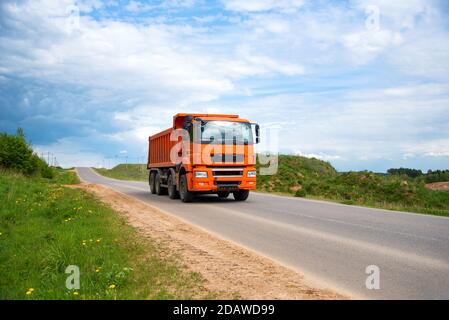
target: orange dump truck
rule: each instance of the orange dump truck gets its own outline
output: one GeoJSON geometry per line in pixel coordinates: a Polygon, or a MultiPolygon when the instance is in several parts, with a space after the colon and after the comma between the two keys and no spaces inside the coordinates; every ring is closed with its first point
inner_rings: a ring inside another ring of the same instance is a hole
{"type": "Polygon", "coordinates": [[[236,201],[243,201],[247,199],[250,191],[256,188],[256,176],[254,144],[259,142],[259,126],[235,115],[215,114],[194,114],[180,113],[173,116],[173,127],[149,137],[149,150],[147,167],[149,171],[149,182],[151,193],[161,195],[168,194],[171,199],[181,198],[182,202],[191,202],[196,194],[215,193],[221,198],[226,198],[232,193],[236,201]]]}

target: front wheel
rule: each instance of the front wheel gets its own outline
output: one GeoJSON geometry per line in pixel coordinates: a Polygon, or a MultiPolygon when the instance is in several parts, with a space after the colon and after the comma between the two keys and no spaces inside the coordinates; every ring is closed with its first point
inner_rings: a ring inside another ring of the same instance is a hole
{"type": "Polygon", "coordinates": [[[234,199],[237,201],[243,201],[247,200],[247,199],[249,195],[249,190],[238,190],[240,191],[233,192],[234,199]]]}
{"type": "Polygon", "coordinates": [[[188,190],[187,180],[186,175],[182,175],[180,178],[179,185],[180,193],[180,197],[182,201],[182,202],[186,203],[188,202],[192,202],[194,198],[194,193],[189,191],[188,190]]]}

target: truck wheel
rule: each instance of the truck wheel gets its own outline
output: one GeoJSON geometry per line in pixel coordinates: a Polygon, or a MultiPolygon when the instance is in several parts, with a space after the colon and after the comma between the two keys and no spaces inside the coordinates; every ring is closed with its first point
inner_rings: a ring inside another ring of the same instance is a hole
{"type": "Polygon", "coordinates": [[[168,179],[168,194],[170,199],[175,199],[179,198],[179,193],[176,189],[176,186],[174,182],[175,177],[174,179],[173,175],[170,175],[168,179]]]}
{"type": "Polygon", "coordinates": [[[184,202],[185,203],[193,201],[194,197],[194,193],[188,191],[188,188],[186,175],[182,175],[180,178],[179,188],[180,190],[180,197],[183,203],[184,202]]]}
{"type": "Polygon", "coordinates": [[[166,190],[165,188],[161,186],[161,182],[160,175],[158,172],[155,177],[155,190],[157,195],[162,195],[166,194],[166,190]]]}
{"type": "Polygon", "coordinates": [[[150,190],[151,194],[156,194],[155,183],[155,174],[154,172],[150,172],[149,177],[149,182],[150,190]]]}
{"type": "Polygon", "coordinates": [[[228,191],[221,191],[217,193],[218,197],[221,199],[225,199],[229,196],[230,192],[228,191]]]}
{"type": "Polygon", "coordinates": [[[244,201],[248,198],[249,194],[249,190],[238,190],[240,191],[233,192],[234,199],[237,201],[244,201]]]}

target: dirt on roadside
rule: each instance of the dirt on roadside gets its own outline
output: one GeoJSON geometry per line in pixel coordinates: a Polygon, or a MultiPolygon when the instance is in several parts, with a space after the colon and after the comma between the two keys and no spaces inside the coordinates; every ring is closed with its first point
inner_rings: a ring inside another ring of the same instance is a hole
{"type": "Polygon", "coordinates": [[[172,251],[179,255],[187,268],[202,275],[205,280],[204,286],[212,292],[220,292],[220,298],[263,299],[346,299],[348,298],[329,290],[313,288],[305,284],[303,275],[258,254],[229,241],[220,238],[185,222],[144,202],[101,185],[83,183],[76,186],[94,194],[101,200],[126,217],[127,221],[143,235],[157,241],[160,241],[172,251]]]}
{"type": "Polygon", "coordinates": [[[432,183],[426,184],[426,187],[432,190],[443,190],[441,191],[449,190],[449,182],[435,182],[437,183],[432,183]]]}

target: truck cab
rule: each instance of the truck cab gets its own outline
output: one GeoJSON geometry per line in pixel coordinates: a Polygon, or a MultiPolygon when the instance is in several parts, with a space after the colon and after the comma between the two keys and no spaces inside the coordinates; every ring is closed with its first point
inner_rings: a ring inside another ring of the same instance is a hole
{"type": "Polygon", "coordinates": [[[163,131],[149,138],[149,152],[148,161],[150,192],[160,195],[167,194],[173,199],[180,198],[184,202],[190,202],[194,199],[196,194],[215,193],[221,198],[226,198],[232,193],[236,201],[243,201],[247,199],[250,191],[256,189],[256,176],[254,144],[259,142],[259,126],[241,118],[237,115],[213,114],[194,114],[180,113],[173,116],[173,127],[163,131]],[[256,134],[253,136],[253,126],[256,134]]]}

